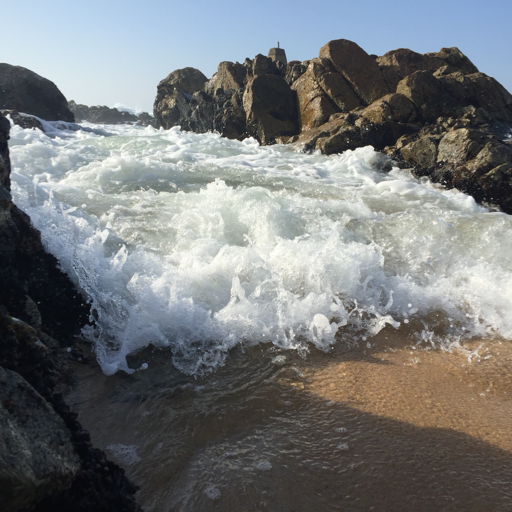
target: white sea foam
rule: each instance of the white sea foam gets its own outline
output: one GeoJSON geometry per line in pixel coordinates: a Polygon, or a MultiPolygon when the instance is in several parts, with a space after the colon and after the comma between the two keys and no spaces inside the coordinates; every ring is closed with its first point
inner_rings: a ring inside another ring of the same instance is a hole
{"type": "Polygon", "coordinates": [[[13,127],[10,140],[14,198],[42,232],[46,247],[59,258],[62,267],[89,297],[96,326],[84,332],[93,342],[104,373],[127,370],[126,355],[150,344],[171,347],[175,365],[187,373],[201,373],[222,364],[228,350],[236,344],[270,342],[283,349],[306,350],[310,343],[325,351],[335,342],[340,332],[349,332],[352,340],[372,336],[387,325],[416,332],[419,342],[438,343],[441,338],[456,343],[470,336],[496,334],[512,339],[512,264],[511,216],[485,210],[466,194],[444,190],[396,168],[385,173],[386,159],[370,147],[331,156],[306,155],[284,146],[259,147],[255,140],[231,141],[214,134],[198,134],[122,125],[102,127],[84,124],[82,129],[56,126],[50,137],[40,132],[13,127]]]}

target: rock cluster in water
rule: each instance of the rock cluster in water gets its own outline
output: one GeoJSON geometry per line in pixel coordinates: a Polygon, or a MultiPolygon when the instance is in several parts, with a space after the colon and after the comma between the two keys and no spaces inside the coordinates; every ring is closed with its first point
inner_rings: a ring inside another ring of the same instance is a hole
{"type": "Polygon", "coordinates": [[[73,345],[75,335],[88,320],[88,307],[67,276],[59,270],[57,260],[45,251],[38,231],[32,226],[29,218],[13,204],[10,192],[10,165],[8,143],[10,122],[0,113],[0,510],[7,512],[22,510],[45,511],[49,510],[106,511],[140,511],[133,498],[136,489],[126,478],[122,469],[106,459],[105,454],[91,445],[89,435],[81,426],[57,390],[72,377],[66,367],[67,347],[73,345]]]}
{"type": "Polygon", "coordinates": [[[0,63],[0,110],[13,110],[36,116],[46,120],[58,120],[70,122],[74,122],[74,116],[68,108],[66,98],[53,82],[25,68],[4,63],[0,63]]]}
{"type": "Polygon", "coordinates": [[[98,124],[125,124],[130,123],[144,126],[153,125],[154,118],[145,111],[138,115],[105,106],[87,106],[82,104],[78,104],[73,100],[68,101],[68,107],[75,117],[75,121],[78,123],[85,121],[98,124]]]}
{"type": "Polygon", "coordinates": [[[217,131],[227,137],[237,139],[253,136],[263,144],[294,143],[307,151],[316,150],[330,154],[369,145],[392,156],[401,166],[412,168],[415,173],[471,194],[479,201],[498,205],[505,213],[512,213],[512,95],[494,79],[480,72],[458,48],[444,48],[436,53],[419,54],[408,49],[393,50],[380,57],[369,55],[354,42],[341,39],[329,42],[320,49],[319,57],[304,62],[292,61],[286,64],[260,54],[242,63],[221,62],[210,81],[194,67],[176,70],[158,84],[154,110],[156,124],[165,128],[179,125],[182,129],[196,132],[217,131]]]}

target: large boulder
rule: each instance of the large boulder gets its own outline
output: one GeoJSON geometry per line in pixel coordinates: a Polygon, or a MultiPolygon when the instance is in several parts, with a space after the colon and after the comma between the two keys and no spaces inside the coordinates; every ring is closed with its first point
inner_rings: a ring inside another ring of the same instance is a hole
{"type": "Polygon", "coordinates": [[[48,492],[57,493],[68,488],[80,469],[80,461],[72,442],[71,435],[64,422],[47,402],[18,374],[0,367],[0,495],[2,510],[16,510],[40,501],[48,492]]]}
{"type": "Polygon", "coordinates": [[[293,135],[298,133],[297,108],[295,94],[281,76],[269,74],[254,76],[247,84],[243,97],[243,106],[246,114],[247,128],[248,134],[254,136],[263,144],[273,143],[276,137],[283,135],[293,135]]]}
{"type": "Polygon", "coordinates": [[[389,88],[376,61],[354,42],[342,39],[329,42],[320,49],[319,57],[329,59],[333,64],[337,71],[342,74],[357,95],[366,105],[371,103],[390,92],[389,88]]]}
{"type": "Polygon", "coordinates": [[[0,63],[0,109],[14,110],[39,117],[46,120],[59,120],[73,122],[74,116],[67,106],[67,100],[54,83],[23,67],[0,63]]]}
{"type": "Polygon", "coordinates": [[[479,72],[465,75],[461,72],[455,72],[447,75],[439,76],[439,81],[447,93],[454,98],[463,106],[469,106],[480,107],[484,109],[493,117],[499,121],[506,122],[512,122],[512,96],[499,82],[483,73],[479,72]]]}
{"type": "Polygon", "coordinates": [[[407,123],[415,121],[417,117],[416,110],[413,102],[405,95],[398,93],[392,93],[384,96],[367,107],[360,114],[374,123],[381,123],[390,121],[397,122],[403,122],[407,123]]]}
{"type": "Polygon", "coordinates": [[[447,64],[444,60],[436,55],[424,55],[405,48],[400,48],[386,53],[382,56],[376,59],[389,88],[392,92],[396,91],[397,85],[402,79],[416,71],[425,70],[434,71],[447,64]]]}
{"type": "Polygon", "coordinates": [[[435,77],[432,72],[423,70],[414,72],[399,82],[396,92],[406,97],[415,105],[418,115],[425,121],[430,122],[435,120],[441,116],[448,116],[455,115],[457,109],[461,106],[457,99],[446,92],[440,80],[435,77]]]}
{"type": "Polygon", "coordinates": [[[321,125],[325,123],[329,120],[330,116],[339,110],[315,79],[315,74],[312,68],[314,64],[312,61],[304,74],[294,81],[291,87],[297,94],[299,122],[301,131],[307,130],[321,125]]]}
{"type": "Polygon", "coordinates": [[[308,66],[308,62],[293,61],[288,62],[286,67],[284,76],[285,80],[290,86],[304,74],[308,66]]]}
{"type": "Polygon", "coordinates": [[[247,81],[248,68],[242,64],[224,61],[219,64],[217,71],[209,81],[205,83],[204,88],[205,92],[211,96],[215,97],[229,90],[236,91],[243,89],[247,81]]]}
{"type": "Polygon", "coordinates": [[[417,71],[429,71],[436,72],[441,75],[457,72],[464,74],[478,73],[478,70],[471,62],[458,48],[453,47],[451,48],[442,48],[439,52],[433,53],[420,54],[411,50],[403,48],[390,51],[379,57],[376,60],[388,85],[391,92],[396,91],[398,84],[401,80],[417,71]]]}
{"type": "Polygon", "coordinates": [[[207,80],[206,76],[198,70],[190,67],[173,71],[157,85],[157,94],[154,105],[154,114],[156,125],[161,126],[167,129],[177,125],[183,117],[190,115],[189,101],[193,93],[201,91],[207,80]]]}

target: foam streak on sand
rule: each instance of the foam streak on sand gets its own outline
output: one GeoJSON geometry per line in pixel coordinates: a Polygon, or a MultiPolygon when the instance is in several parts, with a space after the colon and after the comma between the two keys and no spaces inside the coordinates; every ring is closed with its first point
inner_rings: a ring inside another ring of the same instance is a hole
{"type": "Polygon", "coordinates": [[[175,365],[184,372],[199,374],[222,364],[229,349],[238,344],[270,341],[282,348],[306,351],[311,343],[325,351],[336,343],[364,342],[387,325],[413,333],[419,342],[450,345],[475,335],[512,337],[512,278],[511,217],[479,207],[469,195],[440,189],[390,165],[388,160],[368,147],[332,156],[306,155],[286,146],[259,147],[255,140],[231,141],[214,134],[195,134],[130,126],[112,126],[78,131],[74,127],[56,126],[51,136],[14,126],[10,132],[14,198],[42,232],[46,246],[89,297],[98,327],[84,331],[93,342],[104,373],[127,370],[126,355],[150,344],[171,347],[175,365]]]}

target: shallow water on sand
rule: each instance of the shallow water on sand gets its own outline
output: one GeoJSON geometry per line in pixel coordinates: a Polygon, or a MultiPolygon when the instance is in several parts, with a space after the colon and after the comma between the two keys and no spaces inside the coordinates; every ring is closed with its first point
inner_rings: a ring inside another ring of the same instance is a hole
{"type": "Polygon", "coordinates": [[[94,443],[105,450],[141,488],[137,496],[146,511],[368,511],[508,511],[512,509],[512,384],[511,373],[512,351],[508,342],[496,340],[474,341],[452,353],[418,347],[392,330],[385,330],[372,340],[373,348],[347,350],[341,343],[330,355],[315,351],[305,358],[269,345],[231,351],[225,366],[210,376],[197,379],[178,373],[159,350],[148,349],[131,363],[150,362],[148,370],[128,375],[121,373],[106,378],[95,365],[76,365],[80,384],[70,396],[71,405],[80,413],[79,419],[90,431],[94,443]]]}

